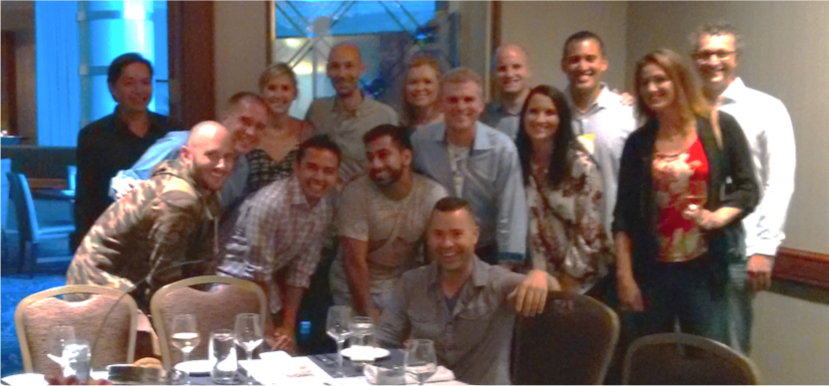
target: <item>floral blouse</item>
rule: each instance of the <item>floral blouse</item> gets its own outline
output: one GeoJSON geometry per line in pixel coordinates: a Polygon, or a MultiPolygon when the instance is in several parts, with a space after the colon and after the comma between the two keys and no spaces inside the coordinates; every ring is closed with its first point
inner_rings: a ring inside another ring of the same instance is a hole
{"type": "Polygon", "coordinates": [[[293,173],[293,164],[298,155],[299,144],[289,151],[281,161],[274,161],[264,150],[258,149],[253,150],[246,155],[250,166],[250,170],[245,190],[246,195],[257,191],[261,188],[275,181],[284,179],[290,177],[293,173]]]}
{"type": "Polygon", "coordinates": [[[606,275],[613,260],[612,247],[601,218],[602,185],[600,175],[595,163],[583,149],[570,148],[567,160],[571,166],[571,172],[566,176],[557,189],[551,189],[547,180],[539,184],[534,177],[529,178],[527,189],[527,199],[530,210],[530,231],[529,250],[534,268],[546,270],[558,278],[563,272],[578,280],[581,284],[577,290],[580,294],[586,292],[600,279],[606,275]]]}

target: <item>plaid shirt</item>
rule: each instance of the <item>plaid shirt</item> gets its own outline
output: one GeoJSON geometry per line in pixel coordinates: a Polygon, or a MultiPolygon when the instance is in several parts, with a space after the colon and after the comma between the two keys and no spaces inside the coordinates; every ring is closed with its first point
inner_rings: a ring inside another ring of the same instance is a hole
{"type": "Polygon", "coordinates": [[[310,278],[320,260],[322,242],[333,216],[333,208],[328,200],[322,199],[316,205],[311,206],[300,188],[298,179],[294,176],[288,179],[277,181],[259,190],[252,198],[245,202],[218,268],[218,273],[264,284],[272,313],[278,312],[282,307],[279,287],[274,276],[275,272],[287,267],[286,285],[307,288],[310,283],[310,278]]]}

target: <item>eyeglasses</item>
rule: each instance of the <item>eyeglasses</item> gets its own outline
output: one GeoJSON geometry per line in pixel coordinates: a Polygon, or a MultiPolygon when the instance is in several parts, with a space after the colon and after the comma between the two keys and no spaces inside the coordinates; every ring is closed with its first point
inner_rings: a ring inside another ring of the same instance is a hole
{"type": "Polygon", "coordinates": [[[712,55],[714,55],[720,60],[724,60],[728,58],[737,51],[717,50],[718,51],[700,51],[693,53],[692,57],[697,61],[701,61],[700,62],[709,60],[712,55]]]}

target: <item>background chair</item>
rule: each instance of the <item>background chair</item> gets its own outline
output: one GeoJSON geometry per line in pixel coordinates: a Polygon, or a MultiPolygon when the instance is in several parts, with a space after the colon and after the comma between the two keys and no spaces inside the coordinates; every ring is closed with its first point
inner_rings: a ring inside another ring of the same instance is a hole
{"type": "MultiPolygon", "coordinates": [[[[32,196],[27,179],[25,175],[8,171],[7,175],[9,180],[11,197],[15,202],[15,206],[18,228],[20,251],[17,273],[31,272],[36,268],[39,252],[39,245],[44,241],[64,238],[68,239],[75,230],[74,224],[70,222],[64,223],[47,224],[41,227],[38,221],[32,196]]],[[[68,256],[50,257],[41,259],[45,262],[72,261],[72,252],[68,256]]]]}
{"type": "Polygon", "coordinates": [[[57,325],[69,325],[74,327],[76,338],[87,340],[91,346],[97,333],[101,334],[92,356],[92,365],[95,370],[102,369],[111,364],[133,363],[136,335],[137,307],[133,298],[128,295],[118,300],[124,293],[114,289],[96,286],[82,285],[69,285],[50,289],[33,294],[23,299],[17,306],[14,317],[25,372],[49,373],[60,370],[57,364],[47,358],[49,330],[57,325]],[[67,294],[93,294],[85,300],[77,301],[67,301],[55,297],[67,294]],[[108,317],[103,318],[112,309],[108,317]]]}
{"type": "Polygon", "coordinates": [[[596,300],[584,295],[562,292],[550,292],[543,314],[528,318],[519,317],[513,339],[512,380],[514,384],[602,384],[619,336],[619,322],[618,317],[613,310],[596,300]]]}
{"type": "Polygon", "coordinates": [[[167,285],[155,292],[150,303],[152,322],[159,339],[163,365],[166,369],[182,360],[181,352],[170,345],[171,332],[170,328],[174,316],[180,314],[195,314],[200,342],[190,354],[190,359],[207,359],[209,332],[219,329],[234,329],[236,315],[240,313],[259,313],[263,327],[268,314],[267,300],[263,290],[255,283],[240,279],[222,276],[199,276],[178,281],[167,285]],[[224,284],[223,286],[205,291],[195,289],[190,287],[210,284],[224,284]]]}
{"type": "Polygon", "coordinates": [[[642,337],[632,343],[625,357],[623,379],[623,384],[673,384],[682,385],[697,384],[701,385],[716,384],[759,384],[759,372],[756,366],[750,359],[722,343],[699,336],[681,333],[664,333],[642,337]]]}

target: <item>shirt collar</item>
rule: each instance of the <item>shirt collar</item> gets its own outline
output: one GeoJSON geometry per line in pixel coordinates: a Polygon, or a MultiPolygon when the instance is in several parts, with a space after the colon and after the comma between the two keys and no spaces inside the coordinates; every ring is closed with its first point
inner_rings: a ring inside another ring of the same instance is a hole
{"type": "Polygon", "coordinates": [[[309,208],[311,208],[306,196],[302,190],[297,176],[291,176],[287,183],[288,185],[287,189],[290,199],[290,204],[293,206],[299,206],[309,208]]]}
{"type": "Polygon", "coordinates": [[[719,100],[720,104],[723,105],[731,103],[736,103],[747,88],[741,78],[737,77],[734,81],[731,82],[724,92],[720,95],[719,100]]]}
{"type": "Polygon", "coordinates": [[[574,117],[576,117],[589,114],[595,110],[606,108],[610,106],[614,103],[619,103],[614,96],[616,95],[610,91],[606,83],[602,82],[600,84],[600,91],[598,96],[588,109],[583,114],[575,104],[572,98],[571,87],[568,85],[565,90],[564,95],[566,101],[572,112],[574,117]]]}
{"type": "MultiPolygon", "coordinates": [[[[488,267],[477,256],[473,254],[472,258],[474,262],[473,272],[471,278],[468,280],[476,287],[482,287],[487,285],[488,281],[488,267]]],[[[438,264],[435,260],[429,267],[428,283],[429,287],[439,288],[439,269],[438,264]]]]}
{"type": "MultiPolygon", "coordinates": [[[[472,149],[470,150],[482,150],[494,147],[486,133],[486,129],[494,130],[481,122],[477,120],[475,128],[475,136],[473,140],[472,149]]],[[[446,124],[442,122],[443,123],[434,124],[433,130],[431,134],[431,139],[436,142],[445,142],[446,124]]]]}
{"type": "MultiPolygon", "coordinates": [[[[149,124],[147,134],[145,134],[144,138],[161,130],[162,125],[160,121],[161,116],[152,112],[148,110],[147,112],[149,124]]],[[[136,135],[130,131],[126,122],[122,120],[119,113],[117,104],[112,115],[114,119],[118,131],[122,131],[134,136],[136,135]]]]}
{"type": "MultiPolygon", "coordinates": [[[[369,106],[369,102],[370,98],[360,89],[360,93],[362,97],[362,101],[355,111],[353,116],[360,117],[366,115],[366,110],[369,106]]],[[[331,113],[336,114],[345,113],[345,111],[340,108],[339,99],[336,95],[333,98],[333,104],[332,102],[331,113]]]]}

